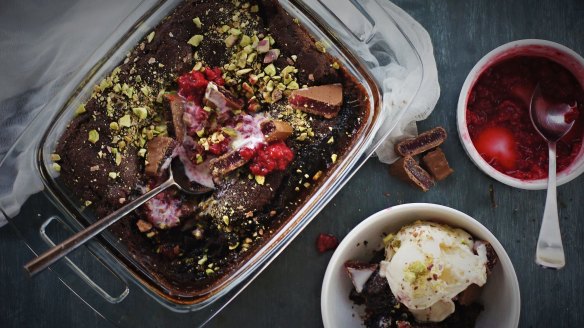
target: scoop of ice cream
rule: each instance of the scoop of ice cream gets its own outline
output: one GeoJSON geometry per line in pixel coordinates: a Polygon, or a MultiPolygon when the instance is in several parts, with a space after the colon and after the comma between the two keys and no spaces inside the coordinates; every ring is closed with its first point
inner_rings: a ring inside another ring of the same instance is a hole
{"type": "Polygon", "coordinates": [[[426,221],[418,221],[410,225],[403,227],[397,234],[386,237],[386,259],[380,263],[380,275],[387,279],[391,290],[395,297],[409,309],[418,321],[427,321],[438,322],[443,320],[455,310],[453,298],[473,283],[479,286],[485,285],[487,278],[487,253],[486,246],[481,243],[473,247],[474,241],[471,235],[460,229],[455,229],[445,225],[426,221]]]}

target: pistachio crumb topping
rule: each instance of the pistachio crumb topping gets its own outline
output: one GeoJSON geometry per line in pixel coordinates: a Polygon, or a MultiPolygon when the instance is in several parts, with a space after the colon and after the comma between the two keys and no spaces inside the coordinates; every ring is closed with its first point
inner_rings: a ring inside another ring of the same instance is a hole
{"type": "Polygon", "coordinates": [[[141,120],[146,119],[148,115],[148,111],[147,108],[143,107],[134,107],[133,109],[132,107],[132,112],[141,120]]]}
{"type": "Polygon", "coordinates": [[[99,135],[98,131],[94,130],[90,130],[88,134],[88,141],[95,144],[99,139],[99,135]]]}
{"type": "Polygon", "coordinates": [[[77,116],[81,114],[86,112],[85,105],[86,104],[80,104],[77,108],[75,112],[76,117],[77,116]]]}
{"type": "Polygon", "coordinates": [[[147,39],[148,43],[152,42],[153,39],[155,35],[155,33],[153,30],[152,32],[148,34],[147,39]]]}
{"type": "Polygon", "coordinates": [[[202,26],[202,25],[201,21],[199,17],[195,17],[193,20],[193,24],[194,23],[196,27],[200,29],[202,26]]]}
{"type": "Polygon", "coordinates": [[[203,35],[193,35],[187,42],[187,43],[197,48],[203,39],[204,38],[203,35]]]}
{"type": "Polygon", "coordinates": [[[131,127],[132,125],[131,119],[130,115],[129,115],[125,114],[127,115],[122,116],[118,121],[119,126],[124,127],[131,127]]]}

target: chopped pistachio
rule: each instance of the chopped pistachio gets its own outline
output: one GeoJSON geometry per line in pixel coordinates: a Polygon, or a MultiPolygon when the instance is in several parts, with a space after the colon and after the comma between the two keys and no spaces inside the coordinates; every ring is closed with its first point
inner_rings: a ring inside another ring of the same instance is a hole
{"type": "Polygon", "coordinates": [[[287,89],[294,90],[300,89],[299,88],[299,86],[297,82],[296,81],[292,81],[287,85],[287,89]]]}
{"type": "Polygon", "coordinates": [[[197,17],[193,19],[193,23],[194,23],[196,27],[200,29],[202,25],[202,24],[199,17],[197,17]]]}
{"type": "Polygon", "coordinates": [[[232,250],[236,249],[239,245],[239,242],[235,242],[237,243],[233,245],[229,245],[229,249],[232,250]]]}
{"type": "Polygon", "coordinates": [[[269,76],[273,76],[276,75],[276,69],[274,65],[272,64],[270,64],[264,68],[264,72],[269,76]]]}
{"type": "Polygon", "coordinates": [[[321,177],[323,172],[322,171],[318,171],[312,178],[315,182],[316,181],[321,177]]]}
{"type": "Polygon", "coordinates": [[[223,221],[225,225],[229,225],[230,221],[228,216],[226,215],[225,214],[222,218],[223,221]]]}
{"type": "Polygon", "coordinates": [[[260,185],[264,185],[265,181],[265,176],[255,175],[255,179],[256,183],[258,183],[260,185]]]}
{"type": "Polygon", "coordinates": [[[333,144],[334,142],[334,137],[331,137],[327,142],[327,144],[333,144]]]}
{"type": "Polygon", "coordinates": [[[333,68],[338,70],[340,67],[340,65],[336,62],[335,62],[331,65],[332,67],[333,68]]]}
{"type": "Polygon", "coordinates": [[[51,154],[51,161],[56,162],[61,160],[61,158],[59,154],[55,153],[51,154]]]}
{"type": "Polygon", "coordinates": [[[196,132],[196,133],[200,138],[203,137],[204,133],[205,135],[205,129],[203,128],[197,131],[196,132]]]}
{"type": "Polygon", "coordinates": [[[200,265],[204,265],[205,263],[208,259],[207,255],[205,254],[203,254],[202,258],[198,260],[197,264],[198,263],[200,265]]]}
{"type": "Polygon", "coordinates": [[[148,43],[150,43],[153,39],[155,35],[155,33],[153,30],[152,32],[148,34],[147,39],[148,43]]]}
{"type": "Polygon", "coordinates": [[[119,175],[115,172],[109,172],[109,174],[108,174],[111,179],[116,179],[118,176],[119,175]]]}
{"type": "Polygon", "coordinates": [[[332,154],[331,157],[332,163],[336,163],[337,159],[338,155],[337,157],[337,154],[332,154]]]}
{"type": "Polygon", "coordinates": [[[254,5],[250,7],[250,12],[253,13],[257,13],[259,11],[259,7],[258,5],[254,5]]]}
{"type": "Polygon", "coordinates": [[[200,43],[203,39],[203,35],[194,35],[194,36],[190,38],[187,42],[189,44],[195,47],[198,47],[200,43]]]}
{"type": "Polygon", "coordinates": [[[239,45],[242,47],[245,47],[251,44],[251,42],[252,42],[250,37],[246,35],[242,35],[241,38],[239,45]]]}
{"type": "Polygon", "coordinates": [[[119,130],[119,126],[117,122],[111,122],[110,125],[110,129],[113,130],[119,130]]]}
{"type": "Polygon", "coordinates": [[[92,201],[88,200],[87,199],[84,203],[85,206],[87,207],[91,205],[92,203],[92,201]]]}
{"type": "Polygon", "coordinates": [[[317,50],[323,53],[326,53],[326,48],[325,44],[321,41],[316,41],[315,44],[315,48],[316,46],[317,50]]]}
{"type": "Polygon", "coordinates": [[[203,233],[201,229],[198,228],[194,230],[193,229],[192,234],[195,238],[195,239],[200,240],[203,238],[203,233]]]}
{"type": "Polygon", "coordinates": [[[61,171],[61,166],[57,163],[52,163],[52,167],[54,171],[59,172],[61,171]]]}
{"type": "Polygon", "coordinates": [[[202,156],[201,154],[197,154],[196,157],[196,164],[200,164],[204,161],[202,156]]]}
{"type": "Polygon", "coordinates": [[[238,36],[242,34],[241,30],[240,29],[232,28],[228,32],[232,35],[238,36]]]}
{"type": "Polygon", "coordinates": [[[256,58],[257,54],[254,52],[250,53],[247,57],[247,61],[248,63],[252,63],[256,58]]]}
{"type": "Polygon", "coordinates": [[[118,167],[121,163],[122,159],[122,157],[120,153],[116,153],[115,158],[115,162],[118,167]]]}
{"type": "Polygon", "coordinates": [[[201,63],[200,61],[196,63],[192,70],[195,71],[200,71],[202,67],[203,63],[202,65],[202,61],[201,63]]]}
{"type": "Polygon", "coordinates": [[[385,246],[389,245],[391,243],[395,237],[395,235],[393,234],[388,234],[388,235],[384,237],[382,241],[385,246]]]}
{"type": "Polygon", "coordinates": [[[205,273],[208,275],[210,275],[214,273],[215,272],[211,269],[209,268],[205,270],[205,273]]]}
{"type": "Polygon", "coordinates": [[[238,36],[234,35],[229,35],[224,41],[227,47],[229,48],[233,46],[237,42],[238,38],[238,36]]]}
{"type": "Polygon", "coordinates": [[[302,185],[306,188],[308,188],[312,185],[308,182],[306,182],[302,185]]]}
{"type": "Polygon", "coordinates": [[[123,116],[118,120],[119,126],[124,127],[130,127],[131,125],[131,118],[129,114],[123,116]]]}
{"type": "Polygon", "coordinates": [[[90,130],[88,134],[88,141],[90,141],[92,143],[96,143],[99,139],[99,133],[95,130],[90,130]]]}
{"type": "Polygon", "coordinates": [[[134,107],[132,110],[134,114],[142,120],[147,118],[148,114],[147,108],[143,107],[134,107]]]}
{"type": "Polygon", "coordinates": [[[223,127],[222,130],[225,133],[229,136],[232,137],[236,137],[237,135],[237,131],[234,129],[230,127],[223,127]]]}
{"type": "Polygon", "coordinates": [[[141,91],[147,98],[150,94],[151,90],[149,86],[142,86],[144,87],[140,88],[141,91]]]}
{"type": "Polygon", "coordinates": [[[241,69],[237,71],[236,70],[236,75],[239,76],[241,76],[249,73],[253,70],[251,68],[247,68],[245,69],[241,69]]]}
{"type": "Polygon", "coordinates": [[[85,106],[84,104],[80,104],[77,108],[75,112],[75,115],[79,115],[86,112],[85,106]]]}
{"type": "Polygon", "coordinates": [[[138,156],[143,157],[145,157],[146,153],[146,149],[142,148],[140,150],[139,148],[138,155],[138,156]]]}

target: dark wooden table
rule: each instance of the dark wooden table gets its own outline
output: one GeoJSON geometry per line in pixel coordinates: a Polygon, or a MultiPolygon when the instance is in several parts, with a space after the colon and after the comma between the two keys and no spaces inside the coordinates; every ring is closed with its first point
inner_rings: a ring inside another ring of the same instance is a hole
{"type": "MultiPolygon", "coordinates": [[[[584,211],[584,175],[559,189],[558,196],[563,238],[566,248],[567,266],[561,271],[543,270],[534,264],[535,246],[545,199],[545,191],[526,191],[508,187],[489,178],[470,162],[458,140],[455,122],[456,105],[460,89],[466,76],[475,63],[490,50],[509,41],[526,38],[539,38],[559,42],[584,55],[584,0],[513,1],[503,0],[459,1],[398,0],[398,4],[422,24],[431,34],[437,61],[442,94],[433,115],[419,125],[422,130],[442,124],[451,135],[443,148],[455,170],[455,174],[427,193],[422,193],[389,176],[385,165],[372,158],[308,227],[247,289],[210,323],[208,327],[321,327],[320,292],[322,279],[331,253],[318,254],[315,248],[316,237],[321,231],[343,237],[360,221],[377,211],[392,205],[414,202],[428,202],[446,205],[463,211],[476,218],[494,233],[506,249],[514,264],[520,284],[522,303],[520,327],[584,327],[584,321],[584,265],[583,261],[584,211]],[[492,207],[488,190],[492,186],[497,207],[492,207]]],[[[112,327],[61,284],[53,273],[44,274],[32,280],[25,276],[22,266],[32,255],[10,227],[0,229],[0,327],[112,327]]],[[[160,308],[159,313],[149,313],[155,327],[172,327],[172,322],[165,318],[166,309],[160,308]]]]}

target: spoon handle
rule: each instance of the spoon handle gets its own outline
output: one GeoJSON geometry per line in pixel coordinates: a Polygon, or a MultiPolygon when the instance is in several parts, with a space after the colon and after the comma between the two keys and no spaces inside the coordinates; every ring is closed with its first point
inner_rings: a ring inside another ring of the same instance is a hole
{"type": "Polygon", "coordinates": [[[547,195],[542,223],[537,244],[536,255],[536,263],[545,267],[559,269],[565,267],[565,259],[560,230],[557,205],[556,186],[556,142],[549,142],[549,167],[547,195]]]}
{"type": "Polygon", "coordinates": [[[86,242],[129,213],[167,188],[175,184],[174,179],[170,179],[155,188],[123,206],[107,216],[100,219],[89,226],[70,237],[29,262],[23,268],[32,276],[42,271],[86,242]]]}

